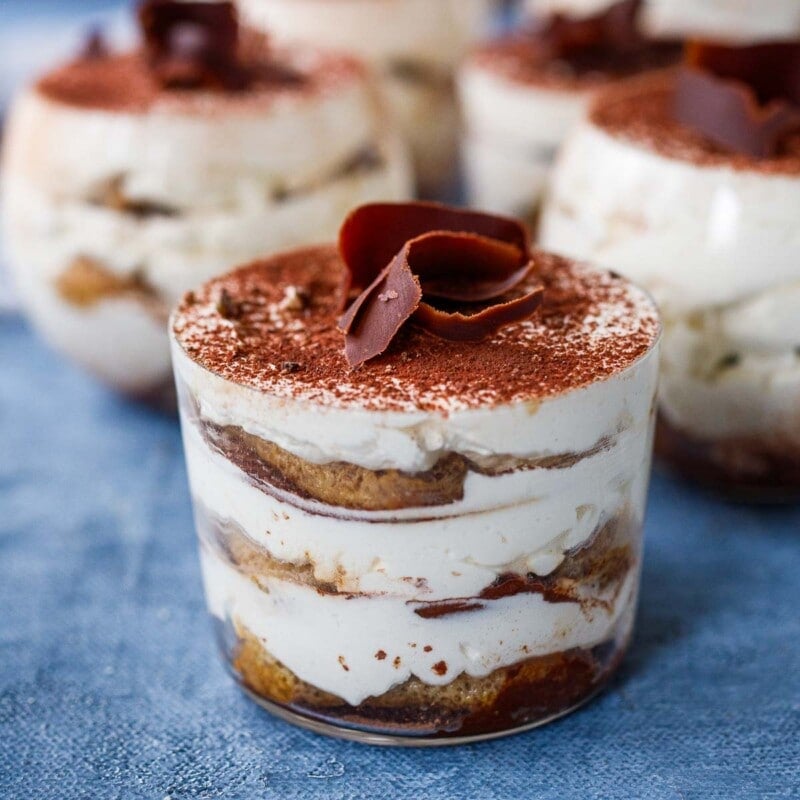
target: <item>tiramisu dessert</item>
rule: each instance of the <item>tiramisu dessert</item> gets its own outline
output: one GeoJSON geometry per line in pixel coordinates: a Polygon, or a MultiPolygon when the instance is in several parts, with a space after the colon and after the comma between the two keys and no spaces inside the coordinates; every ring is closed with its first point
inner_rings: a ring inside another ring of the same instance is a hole
{"type": "Polygon", "coordinates": [[[135,52],[111,53],[96,35],[79,58],[47,74],[19,97],[10,114],[3,165],[5,239],[22,300],[41,331],[54,344],[118,389],[136,395],[157,395],[171,383],[167,329],[168,310],[186,290],[230,265],[283,247],[330,239],[346,211],[368,200],[406,198],[410,190],[410,175],[402,150],[380,124],[366,70],[350,58],[301,47],[273,47],[263,35],[239,29],[232,3],[150,0],[139,6],[144,43],[135,52]]]}
{"type": "Polygon", "coordinates": [[[320,731],[373,741],[455,741],[493,736],[546,722],[592,697],[619,664],[633,625],[640,563],[642,522],[649,469],[660,322],[649,298],[622,279],[542,252],[531,252],[521,222],[433,205],[367,205],[349,216],[335,245],[290,251],[239,269],[188,295],[173,315],[174,359],[208,603],[233,673],[253,697],[278,715],[320,731]]]}
{"type": "Polygon", "coordinates": [[[410,144],[416,167],[419,191],[426,196],[439,196],[450,189],[457,163],[458,141],[458,115],[453,86],[453,76],[456,66],[472,43],[485,34],[490,23],[493,0],[238,0],[242,11],[251,22],[289,41],[307,41],[354,53],[372,66],[385,107],[410,144]]]}
{"type": "Polygon", "coordinates": [[[463,155],[470,204],[501,213],[516,214],[533,223],[555,154],[566,134],[584,113],[589,102],[599,88],[645,71],[676,63],[681,50],[671,43],[650,41],[639,30],[641,2],[629,0],[586,3],[575,0],[548,3],[541,0],[527,5],[535,15],[518,31],[477,48],[461,67],[458,82],[465,123],[463,155]]]}
{"type": "Polygon", "coordinates": [[[736,45],[694,41],[687,47],[686,62],[676,73],[647,78],[603,93],[567,144],[558,166],[542,225],[543,247],[618,269],[652,291],[664,314],[665,330],[657,451],[687,475],[744,499],[779,499],[800,497],[800,312],[800,40],[794,42],[736,45]]]}

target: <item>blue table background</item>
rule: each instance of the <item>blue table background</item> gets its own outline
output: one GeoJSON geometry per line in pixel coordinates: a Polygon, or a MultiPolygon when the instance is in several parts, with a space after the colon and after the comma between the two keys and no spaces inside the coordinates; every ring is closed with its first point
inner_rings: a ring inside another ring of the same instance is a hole
{"type": "MultiPolygon", "coordinates": [[[[800,797],[800,509],[753,509],[721,504],[662,475],[654,479],[647,525],[647,547],[638,631],[628,660],[610,690],[584,710],[548,727],[502,741],[448,750],[382,750],[321,738],[275,721],[244,698],[225,673],[217,657],[204,607],[177,421],[123,403],[56,358],[38,342],[15,314],[0,312],[0,791],[2,800],[258,798],[298,799],[519,800],[765,800],[800,797]]],[[[74,46],[79,26],[118,3],[101,1],[0,0],[0,94],[36,62],[53,59],[59,47],[74,46]],[[38,30],[28,47],[23,33],[38,30]]],[[[108,18],[125,27],[118,11],[108,18]]]]}

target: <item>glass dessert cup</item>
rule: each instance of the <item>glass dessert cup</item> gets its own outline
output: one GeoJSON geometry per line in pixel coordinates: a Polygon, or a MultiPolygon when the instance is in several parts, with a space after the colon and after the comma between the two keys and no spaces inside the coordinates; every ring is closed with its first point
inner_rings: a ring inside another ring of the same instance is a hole
{"type": "Polygon", "coordinates": [[[283,41],[309,42],[356,55],[371,67],[380,99],[391,122],[401,133],[411,152],[419,195],[438,199],[452,193],[457,178],[459,113],[454,88],[454,74],[458,64],[470,46],[488,31],[494,8],[493,0],[374,0],[367,3],[355,0],[240,0],[241,11],[252,25],[283,41]]]}
{"type": "Polygon", "coordinates": [[[543,724],[586,702],[606,683],[622,659],[634,621],[641,557],[642,524],[649,472],[660,325],[650,300],[622,280],[540,253],[535,259],[545,291],[541,315],[478,344],[451,343],[412,328],[402,334],[402,347],[349,371],[336,325],[340,314],[341,260],[332,246],[278,255],[211,282],[186,299],[172,317],[173,357],[208,607],[217,624],[224,658],[248,694],[279,717],[320,732],[377,744],[447,744],[495,737],[543,724]]]}
{"type": "MultiPolygon", "coordinates": [[[[676,44],[653,41],[639,43],[622,52],[618,43],[594,42],[568,56],[556,57],[547,38],[546,20],[539,33],[529,32],[509,35],[476,48],[460,66],[457,83],[464,121],[462,148],[467,192],[470,206],[522,217],[534,231],[558,149],[573,127],[582,118],[595,95],[604,87],[650,71],[676,64],[681,50],[676,44]]],[[[597,8],[594,13],[603,13],[608,8],[597,8]]],[[[562,18],[557,25],[566,25],[562,18]]]]}
{"type": "Polygon", "coordinates": [[[604,92],[564,147],[542,217],[541,240],[544,247],[617,270],[651,291],[662,312],[664,329],[656,452],[661,461],[683,476],[735,500],[751,502],[797,501],[800,497],[800,333],[800,242],[795,213],[800,206],[800,139],[790,140],[784,155],[759,160],[718,150],[668,117],[675,79],[665,75],[604,92]]]}
{"type": "Polygon", "coordinates": [[[263,36],[244,30],[240,37],[241,63],[255,75],[249,86],[228,90],[217,87],[177,88],[161,84],[139,48],[126,53],[87,53],[48,73],[21,93],[10,111],[3,144],[3,237],[21,302],[37,329],[53,346],[113,388],[133,398],[168,401],[174,388],[166,329],[170,309],[185,291],[229,266],[273,251],[333,236],[343,215],[356,205],[373,199],[404,199],[411,193],[411,177],[405,150],[377,114],[367,69],[351,58],[303,47],[267,48],[263,36]]]}

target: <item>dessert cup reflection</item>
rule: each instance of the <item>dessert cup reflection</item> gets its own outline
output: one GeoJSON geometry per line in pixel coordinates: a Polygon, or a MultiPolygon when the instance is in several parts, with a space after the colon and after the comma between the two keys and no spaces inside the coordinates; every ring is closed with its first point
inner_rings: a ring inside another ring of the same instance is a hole
{"type": "MultiPolygon", "coordinates": [[[[319,247],[276,256],[217,279],[188,297],[172,317],[173,355],[207,599],[229,667],[249,693],[279,715],[317,730],[374,742],[444,743],[495,736],[542,723],[574,708],[597,692],[621,660],[633,626],[640,568],[642,523],[649,471],[659,327],[651,301],[624,281],[539,252],[518,291],[544,286],[542,307],[472,343],[439,337],[412,323],[404,324],[383,353],[350,367],[339,323],[346,266],[334,247],[319,247]],[[286,301],[302,295],[302,308],[286,301]]],[[[400,292],[387,288],[366,313],[381,315],[400,292]]]]}

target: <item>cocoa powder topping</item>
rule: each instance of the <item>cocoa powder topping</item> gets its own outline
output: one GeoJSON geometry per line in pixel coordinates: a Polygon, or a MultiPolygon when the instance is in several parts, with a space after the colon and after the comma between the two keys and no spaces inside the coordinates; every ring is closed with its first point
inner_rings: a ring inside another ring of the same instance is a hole
{"type": "Polygon", "coordinates": [[[595,99],[590,110],[590,119],[593,124],[616,138],[625,140],[673,159],[692,163],[702,167],[722,166],[738,170],[779,175],[800,175],[800,131],[783,136],[776,154],[767,158],[758,158],[742,152],[733,152],[727,147],[714,141],[695,128],[680,122],[675,115],[677,70],[641,77],[622,85],[605,89],[595,99]]]}
{"type": "Polygon", "coordinates": [[[656,309],[643,293],[609,273],[597,272],[552,255],[534,251],[537,273],[524,279],[520,291],[544,284],[545,298],[536,316],[504,328],[479,343],[442,340],[409,325],[403,328],[384,354],[352,371],[347,362],[337,324],[344,299],[345,266],[333,245],[286,252],[211,281],[194,293],[194,303],[182,302],[174,316],[174,334],[187,355],[205,368],[233,382],[277,396],[297,398],[326,405],[396,411],[423,410],[440,412],[541,399],[606,379],[629,367],[652,347],[660,332],[656,309]],[[307,301],[301,312],[282,307],[289,285],[302,290],[307,301]],[[236,319],[226,319],[216,306],[223,288],[238,307],[236,319]],[[282,368],[288,361],[303,365],[303,369],[289,373],[282,368]]]}

